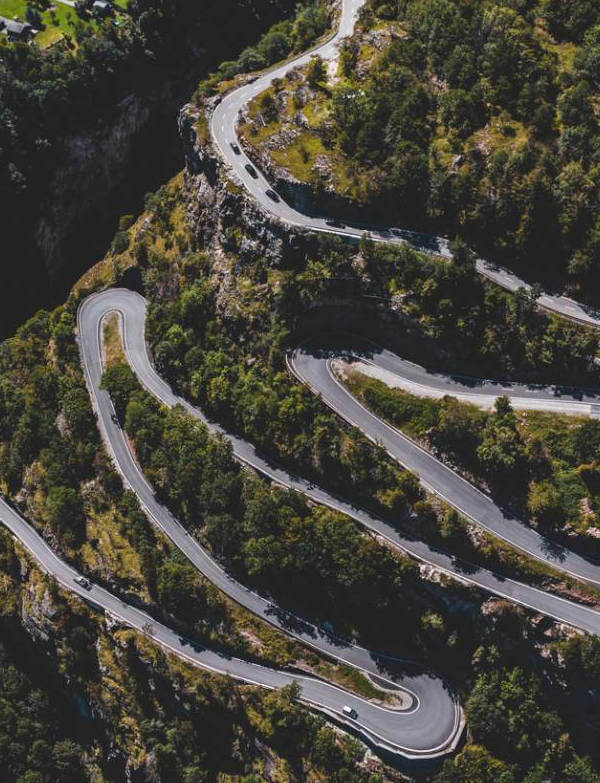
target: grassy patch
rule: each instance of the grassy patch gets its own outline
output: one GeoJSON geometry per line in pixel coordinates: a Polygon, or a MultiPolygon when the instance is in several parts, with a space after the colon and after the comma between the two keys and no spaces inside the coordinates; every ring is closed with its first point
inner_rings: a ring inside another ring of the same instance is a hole
{"type": "Polygon", "coordinates": [[[72,288],[72,294],[89,293],[116,284],[122,274],[129,268],[139,264],[139,258],[136,251],[143,244],[147,254],[154,252],[158,253],[170,262],[180,255],[178,240],[185,240],[189,233],[189,229],[182,200],[179,196],[183,183],[183,172],[179,172],[155,196],[156,202],[148,205],[128,231],[129,243],[127,249],[120,253],[108,252],[105,257],[82,275],[72,288]],[[160,222],[157,218],[156,212],[160,212],[160,222]]]}
{"type": "Polygon", "coordinates": [[[328,154],[320,138],[307,131],[303,131],[288,147],[272,151],[272,156],[275,163],[286,168],[294,177],[304,182],[308,182],[315,178],[313,168],[317,156],[328,154]]]}
{"type": "Polygon", "coordinates": [[[142,572],[139,554],[123,533],[122,528],[123,521],[114,507],[100,513],[92,513],[87,516],[86,540],[81,549],[81,558],[90,571],[108,580],[116,577],[123,583],[146,601],[150,600],[142,572]]]}
{"type": "Polygon", "coordinates": [[[123,349],[119,317],[116,313],[112,313],[105,318],[103,326],[103,339],[104,363],[105,367],[120,363],[126,362],[126,357],[123,349]]]}
{"type": "MultiPolygon", "coordinates": [[[[77,22],[96,28],[98,23],[93,19],[84,20],[76,14],[75,9],[57,2],[54,6],[47,10],[38,7],[44,26],[34,40],[40,47],[45,48],[62,38],[66,33],[73,38],[77,22]]],[[[0,0],[0,15],[10,18],[17,18],[22,21],[26,21],[26,11],[29,4],[36,8],[35,4],[30,4],[23,0],[0,0]]]]}
{"type": "Polygon", "coordinates": [[[325,666],[321,665],[316,669],[317,673],[329,680],[337,682],[340,686],[349,691],[370,700],[391,701],[393,695],[380,690],[370,681],[366,675],[350,666],[326,664],[325,666]]]}
{"type": "MultiPolygon", "coordinates": [[[[11,19],[16,18],[22,21],[26,21],[26,12],[29,5],[40,13],[43,24],[34,39],[35,43],[42,48],[47,48],[68,35],[73,47],[77,49],[77,43],[75,39],[75,31],[76,25],[82,25],[96,31],[101,23],[91,15],[84,19],[77,14],[76,10],[72,7],[56,2],[47,9],[26,0],[0,0],[0,15],[11,19]]],[[[117,26],[122,24],[128,0],[115,0],[114,5],[117,13],[112,17],[112,23],[117,26]]]]}

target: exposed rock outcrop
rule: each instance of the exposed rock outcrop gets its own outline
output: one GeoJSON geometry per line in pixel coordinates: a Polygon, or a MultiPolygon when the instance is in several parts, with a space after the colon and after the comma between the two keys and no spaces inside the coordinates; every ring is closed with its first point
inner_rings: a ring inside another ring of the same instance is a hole
{"type": "Polygon", "coordinates": [[[225,171],[225,166],[210,140],[200,139],[197,131],[198,123],[205,123],[209,105],[198,108],[187,104],[180,113],[179,126],[183,147],[185,163],[185,197],[190,224],[196,228],[197,238],[205,244],[210,244],[222,251],[235,253],[240,264],[259,253],[268,261],[270,266],[277,267],[284,263],[290,264],[296,253],[300,252],[310,237],[308,232],[286,226],[273,219],[253,200],[248,197],[232,172],[225,171]],[[244,225],[243,237],[235,229],[237,225],[244,225]]]}
{"type": "Polygon", "coordinates": [[[224,31],[218,14],[206,14],[199,32],[192,29],[173,57],[162,63],[141,60],[138,69],[131,73],[112,107],[107,110],[105,100],[99,102],[104,108],[86,120],[87,126],[77,126],[77,116],[49,141],[52,146],[51,160],[23,205],[13,204],[3,236],[3,285],[0,291],[0,340],[9,333],[12,325],[20,323],[41,306],[47,307],[60,303],[75,279],[105,253],[122,213],[138,211],[145,193],[153,190],[176,173],[182,165],[181,150],[177,133],[177,112],[203,76],[225,59],[234,56],[245,46],[256,40],[269,26],[291,12],[294,6],[291,0],[250,0],[230,6],[231,25],[224,31]]]}

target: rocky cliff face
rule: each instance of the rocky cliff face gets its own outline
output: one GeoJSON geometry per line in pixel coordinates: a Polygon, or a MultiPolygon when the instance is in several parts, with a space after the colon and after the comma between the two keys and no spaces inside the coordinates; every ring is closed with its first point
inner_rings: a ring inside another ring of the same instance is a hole
{"type": "Polygon", "coordinates": [[[239,263],[243,264],[246,258],[255,257],[259,253],[274,267],[289,262],[302,248],[310,237],[306,231],[285,226],[269,217],[258,204],[248,197],[233,173],[225,170],[225,166],[206,134],[199,135],[197,128],[205,126],[210,112],[210,104],[198,108],[191,105],[185,106],[179,115],[179,127],[185,162],[185,196],[190,224],[196,227],[198,233],[197,238],[205,244],[211,244],[225,252],[235,252],[239,263]],[[241,239],[235,231],[235,225],[245,226],[241,239]]]}
{"type": "MultiPolygon", "coordinates": [[[[185,160],[184,179],[184,197],[189,225],[194,228],[198,245],[211,249],[212,272],[217,281],[217,299],[221,317],[227,318],[227,309],[235,310],[235,270],[242,270],[245,263],[261,258],[272,268],[300,268],[308,257],[318,252],[319,237],[313,232],[283,224],[269,216],[246,192],[232,171],[228,170],[212,144],[208,130],[211,107],[210,102],[202,106],[186,105],[179,115],[179,128],[185,160]],[[231,263],[219,263],[227,255],[231,263]]],[[[341,288],[306,304],[306,312],[298,318],[298,331],[303,334],[333,330],[368,331],[393,345],[400,331],[406,338],[413,327],[403,316],[400,300],[381,300],[376,297],[362,295],[361,291],[341,288]]]]}
{"type": "MultiPolygon", "coordinates": [[[[79,134],[63,139],[61,158],[53,177],[48,184],[47,190],[34,231],[34,241],[43,254],[45,270],[51,279],[56,279],[80,238],[116,222],[115,206],[120,202],[126,202],[128,195],[135,197],[136,188],[129,180],[136,168],[136,149],[140,144],[147,148],[143,134],[160,135],[168,116],[173,116],[178,108],[173,101],[173,79],[165,78],[149,89],[126,97],[115,108],[111,117],[79,134]]],[[[171,150],[169,156],[173,162],[179,159],[169,143],[171,150]]],[[[164,155],[165,149],[154,151],[156,156],[164,155]]]]}
{"type": "Polygon", "coordinates": [[[180,170],[183,160],[177,130],[177,112],[201,79],[225,59],[236,55],[243,47],[252,43],[272,24],[288,14],[294,6],[291,0],[248,0],[234,4],[229,28],[217,36],[211,28],[216,23],[208,16],[199,36],[196,32],[181,42],[181,50],[169,67],[144,64],[139,73],[131,74],[132,90],[108,111],[96,117],[87,126],[53,141],[53,160],[39,192],[32,193],[26,209],[20,209],[3,232],[2,247],[3,284],[0,288],[0,340],[40,306],[50,307],[63,301],[69,288],[82,272],[104,255],[117,227],[119,215],[140,211],[144,194],[156,189],[180,170]]]}

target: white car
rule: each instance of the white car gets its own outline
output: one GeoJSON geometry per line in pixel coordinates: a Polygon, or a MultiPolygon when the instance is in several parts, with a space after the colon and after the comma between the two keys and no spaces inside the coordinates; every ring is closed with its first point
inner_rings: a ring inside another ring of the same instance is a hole
{"type": "Polygon", "coordinates": [[[91,590],[92,586],[90,581],[84,577],[82,576],[78,576],[74,578],[75,582],[82,587],[87,590],[91,590]]]}
{"type": "Polygon", "coordinates": [[[342,711],[344,715],[354,720],[358,719],[358,712],[353,708],[347,705],[344,705],[342,711]]]}

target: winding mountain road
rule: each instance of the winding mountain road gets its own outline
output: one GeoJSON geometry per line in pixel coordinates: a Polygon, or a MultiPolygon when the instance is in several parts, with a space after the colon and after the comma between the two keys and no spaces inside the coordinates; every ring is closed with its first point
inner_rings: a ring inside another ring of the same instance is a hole
{"type": "MultiPolygon", "coordinates": [[[[374,241],[395,244],[407,243],[421,251],[451,259],[449,239],[403,228],[378,226],[363,224],[329,225],[325,216],[307,215],[293,208],[282,199],[275,201],[266,194],[273,187],[260,170],[254,167],[255,177],[244,167],[251,162],[241,147],[236,129],[239,114],[246,104],[269,87],[274,78],[283,78],[293,68],[307,64],[312,56],[318,54],[325,62],[337,57],[340,40],[352,33],[358,13],[365,0],[341,0],[339,24],[336,32],[329,40],[285,63],[272,68],[226,94],[214,108],[210,122],[212,141],[229,169],[264,211],[287,225],[357,239],[365,235],[374,241]],[[233,143],[239,151],[239,155],[233,148],[233,143]]],[[[566,297],[543,292],[537,299],[539,307],[573,321],[595,328],[600,327],[600,312],[566,297]]],[[[532,286],[510,271],[482,258],[476,258],[476,268],[481,275],[505,289],[514,292],[521,288],[530,290],[532,286]]]]}
{"type": "MultiPolygon", "coordinates": [[[[600,564],[589,560],[549,540],[496,504],[493,500],[405,435],[382,420],[364,406],[341,384],[332,370],[332,363],[339,354],[336,350],[305,347],[295,350],[289,359],[290,367],[298,378],[304,383],[340,416],[386,450],[396,461],[417,475],[424,486],[484,529],[531,556],[563,572],[596,585],[600,585],[600,564]]],[[[522,407],[530,400],[531,407],[540,407],[546,402],[553,403],[553,411],[572,412],[575,401],[571,398],[560,400],[554,398],[551,388],[541,388],[526,397],[527,387],[520,387],[519,401],[522,407]]],[[[373,352],[369,359],[370,365],[378,368],[394,366],[399,382],[405,381],[409,368],[415,376],[416,365],[408,366],[400,359],[387,350],[384,354],[373,352]]],[[[443,376],[436,376],[436,383],[442,386],[443,376]]],[[[429,391],[432,395],[440,386],[429,387],[429,391]]],[[[588,413],[591,404],[582,402],[588,413]]],[[[459,386],[451,383],[451,379],[446,379],[449,386],[459,386]]]]}
{"type": "MultiPolygon", "coordinates": [[[[231,441],[236,457],[280,484],[303,493],[312,500],[347,514],[403,551],[463,581],[600,636],[600,612],[462,562],[423,543],[403,537],[390,524],[263,459],[250,444],[224,431],[183,399],[177,397],[152,366],[145,340],[146,300],[131,291],[112,289],[85,299],[78,312],[78,328],[83,367],[102,436],[123,479],[136,494],[147,514],[206,577],[233,599],[258,616],[328,656],[374,676],[405,695],[406,707],[400,710],[385,709],[318,679],[296,675],[225,656],[192,643],[95,584],[86,589],[74,581],[78,573],[55,555],[47,544],[11,506],[0,498],[0,518],[43,567],[65,587],[189,661],[201,667],[269,688],[299,682],[302,700],[349,727],[376,746],[416,759],[441,755],[455,748],[463,729],[460,707],[440,679],[405,663],[350,644],[288,613],[233,580],[158,501],[135,461],[122,431],[111,417],[114,412],[109,395],[99,388],[102,371],[101,326],[106,314],[116,311],[120,316],[126,354],[137,377],[147,390],[167,406],[178,405],[231,441]],[[341,710],[347,704],[359,712],[356,720],[347,719],[341,710]]],[[[600,567],[566,550],[558,549],[518,520],[510,518],[488,498],[361,406],[338,382],[331,370],[332,353],[302,348],[289,357],[289,368],[343,417],[386,448],[399,461],[416,472],[424,484],[487,529],[534,556],[587,581],[600,585],[600,567]]],[[[270,185],[259,171],[253,178],[245,168],[248,159],[232,147],[239,109],[292,67],[306,63],[316,51],[326,60],[335,56],[340,39],[351,33],[362,0],[343,0],[338,30],[329,41],[229,93],[215,108],[210,122],[213,140],[228,166],[267,213],[290,225],[357,238],[366,233],[375,241],[408,242],[422,250],[450,257],[447,240],[401,229],[358,226],[331,227],[324,218],[303,215],[282,201],[275,202],[265,194],[270,185]]],[[[596,327],[600,325],[595,313],[566,298],[542,294],[538,305],[563,316],[596,327]]],[[[482,274],[510,291],[528,286],[511,273],[478,258],[477,267],[482,274]]],[[[407,378],[396,357],[383,355],[373,360],[382,370],[407,378]]],[[[554,398],[522,389],[518,399],[557,403],[554,398]]],[[[573,413],[590,400],[559,399],[573,413]]],[[[411,383],[421,383],[411,372],[407,373],[411,383]]],[[[438,381],[432,385],[439,389],[449,381],[438,381]]]]}
{"type": "MultiPolygon", "coordinates": [[[[100,334],[102,319],[112,312],[117,312],[121,319],[124,344],[128,361],[143,386],[157,399],[169,407],[179,405],[191,415],[231,442],[235,457],[282,486],[298,491],[313,501],[345,514],[384,538],[402,551],[470,584],[509,599],[573,626],[600,635],[600,612],[460,561],[424,543],[401,535],[391,524],[298,476],[292,474],[266,459],[248,442],[228,432],[220,425],[207,419],[201,411],[174,393],[152,366],[145,339],[146,302],[140,295],[125,289],[110,289],[85,299],[79,310],[78,319],[80,346],[88,384],[103,436],[118,468],[126,481],[135,491],[148,512],[199,569],[227,593],[242,603],[245,589],[237,593],[223,580],[224,574],[217,565],[211,570],[207,553],[187,535],[179,523],[157,503],[152,490],[137,467],[122,432],[112,418],[113,408],[108,394],[99,388],[102,369],[100,334]]],[[[457,482],[460,492],[476,492],[476,503],[481,503],[483,520],[502,513],[490,499],[364,408],[336,380],[329,368],[331,356],[326,351],[303,348],[288,357],[290,369],[322,397],[340,415],[350,421],[360,416],[359,427],[374,440],[397,435],[401,440],[394,457],[404,459],[404,448],[414,448],[424,460],[420,478],[427,487],[432,489],[438,470],[443,469],[444,481],[457,482]]],[[[514,526],[516,536],[532,534],[543,560],[545,546],[552,553],[556,547],[519,521],[507,519],[509,523],[502,537],[509,541],[514,526]]],[[[571,556],[574,571],[589,568],[589,582],[598,580],[598,567],[565,549],[557,559],[549,561],[559,570],[564,570],[561,558],[571,556]]],[[[259,615],[264,611],[258,604],[243,604],[259,615]]],[[[481,524],[478,508],[473,510],[474,520],[481,524]]],[[[271,619],[268,608],[264,619],[271,619]]]]}
{"type": "MultiPolygon", "coordinates": [[[[414,362],[400,357],[389,350],[359,338],[359,342],[370,347],[350,348],[333,357],[332,366],[341,370],[349,366],[365,375],[380,380],[390,387],[400,389],[416,396],[439,400],[448,394],[464,402],[488,410],[493,408],[498,397],[505,396],[509,398],[513,408],[568,415],[596,417],[600,412],[600,389],[580,389],[562,385],[524,384],[512,381],[495,381],[456,374],[448,375],[428,369],[414,362]]],[[[346,334],[345,339],[350,345],[355,338],[346,334]]]]}
{"type": "MultiPolygon", "coordinates": [[[[137,464],[122,430],[113,418],[114,410],[108,393],[99,388],[103,370],[101,336],[103,320],[111,313],[119,314],[125,352],[132,369],[146,390],[167,406],[178,405],[231,442],[236,458],[284,486],[297,490],[312,500],[344,513],[385,538],[399,549],[465,582],[504,597],[569,624],[600,635],[600,612],[462,562],[421,542],[404,538],[388,523],[265,460],[251,444],[227,432],[184,399],[177,396],[154,369],[145,340],[146,302],[140,295],[125,289],[110,289],[87,298],[78,310],[78,328],[81,354],[88,387],[104,441],[126,485],[135,492],[144,510],[203,574],[232,599],[266,621],[330,657],[372,675],[392,689],[400,687],[408,698],[406,710],[394,711],[373,705],[330,685],[308,678],[299,678],[236,660],[225,668],[217,653],[201,650],[202,656],[210,656],[210,668],[270,687],[296,679],[301,687],[302,699],[340,721],[344,720],[340,705],[350,704],[360,715],[351,727],[371,743],[409,757],[427,757],[445,754],[455,747],[464,727],[459,706],[442,681],[417,667],[356,647],[292,615],[233,580],[167,510],[159,504],[137,464]]],[[[339,384],[330,370],[331,357],[322,351],[299,350],[289,357],[290,369],[314,389],[345,418],[351,418],[337,399],[327,398],[333,388],[381,426],[388,427],[363,408],[339,384]]],[[[537,534],[517,522],[519,532],[537,534]]],[[[370,437],[371,421],[360,425],[370,437]]],[[[471,487],[446,468],[451,478],[471,487]]],[[[128,621],[125,605],[121,604],[121,617],[128,621]]],[[[440,463],[427,455],[438,469],[440,463]]],[[[495,508],[483,494],[481,498],[495,508]]],[[[104,602],[92,597],[101,607],[104,602]]],[[[134,616],[129,624],[137,624],[134,616]]]]}
{"type": "Polygon", "coordinates": [[[79,342],[84,373],[102,437],[126,486],[133,490],[147,515],[210,581],[236,602],[254,614],[331,659],[358,669],[378,686],[395,694],[395,704],[389,707],[366,700],[332,684],[313,677],[298,675],[227,656],[186,639],[138,608],[132,606],[96,584],[85,586],[77,582],[78,572],[58,557],[44,540],[10,504],[0,497],[0,520],[18,539],[44,570],[66,588],[123,623],[137,629],[171,652],[199,667],[267,688],[278,688],[296,682],[300,687],[300,699],[363,738],[374,747],[411,759],[424,759],[445,755],[455,749],[462,734],[464,720],[457,700],[441,679],[410,662],[370,651],[346,641],[301,619],[240,584],[223,570],[166,508],[159,503],[139,467],[123,432],[116,422],[111,398],[100,386],[103,369],[102,350],[102,323],[108,314],[117,313],[120,317],[125,352],[134,372],[146,389],[165,405],[179,405],[206,424],[215,433],[231,439],[236,457],[283,484],[310,492],[308,484],[270,466],[257,455],[251,445],[230,436],[219,426],[207,420],[200,411],[175,394],[154,370],[145,342],[146,302],[140,295],[125,289],[111,289],[86,298],[78,310],[79,342]],[[353,708],[358,715],[354,719],[343,714],[344,705],[353,708]]]}
{"type": "MultiPolygon", "coordinates": [[[[300,348],[289,357],[289,368],[338,414],[388,451],[399,462],[416,473],[425,487],[489,531],[530,555],[558,569],[596,585],[600,585],[600,565],[551,542],[500,508],[488,497],[403,435],[369,412],[339,384],[331,371],[331,361],[337,354],[321,350],[318,346],[313,350],[300,348]]],[[[372,240],[393,243],[409,243],[417,249],[451,259],[448,239],[400,228],[357,225],[331,226],[325,218],[301,213],[281,199],[275,201],[267,195],[271,183],[256,169],[253,177],[245,168],[249,161],[241,149],[236,132],[237,118],[243,107],[268,87],[273,78],[284,76],[291,68],[305,65],[316,52],[326,61],[336,56],[338,41],[352,30],[362,0],[342,0],[340,26],[335,36],[324,45],[265,73],[225,95],[213,109],[210,125],[212,141],[229,169],[266,213],[287,225],[336,234],[355,239],[367,234],[372,240]]],[[[523,386],[510,392],[519,407],[557,411],[573,414],[594,415],[600,411],[600,404],[593,394],[569,395],[563,391],[550,388],[533,390],[523,386]]],[[[600,330],[600,314],[566,297],[542,293],[537,300],[539,307],[560,316],[600,330]]],[[[369,359],[380,370],[393,373],[405,384],[423,384],[424,374],[388,351],[369,359]]],[[[530,285],[511,272],[481,258],[475,262],[479,273],[507,290],[530,289],[530,285]]],[[[447,387],[450,393],[465,397],[468,391],[450,378],[427,378],[428,394],[447,387]]],[[[525,592],[531,589],[521,585],[510,597],[559,618],[555,608],[543,608],[525,592]]],[[[488,399],[479,398],[479,404],[489,404],[492,394],[507,393],[488,381],[470,394],[488,395],[488,399]]],[[[431,553],[415,553],[415,542],[406,550],[431,562],[431,553]]],[[[500,593],[499,586],[486,577],[487,589],[500,593]]],[[[568,620],[562,612],[560,618],[584,628],[573,616],[568,620]]],[[[443,567],[438,555],[436,565],[443,567]]]]}
{"type": "Polygon", "coordinates": [[[0,497],[0,520],[19,540],[46,573],[50,574],[65,588],[122,623],[138,630],[170,652],[192,664],[215,673],[230,676],[243,682],[271,689],[284,687],[295,682],[301,687],[301,700],[349,728],[375,746],[392,753],[414,758],[440,755],[452,748],[459,732],[458,715],[456,725],[451,720],[449,724],[435,714],[438,706],[448,704],[445,719],[454,711],[455,705],[449,694],[443,692],[440,681],[430,678],[434,695],[439,690],[440,696],[436,699],[431,698],[424,680],[424,701],[415,701],[411,708],[403,712],[386,709],[321,680],[277,670],[216,652],[188,640],[142,611],[121,600],[108,591],[92,583],[88,590],[77,583],[78,572],[61,560],[24,519],[0,497]],[[358,718],[354,721],[346,719],[342,711],[345,704],[357,710],[358,718]],[[435,748],[436,738],[441,739],[441,747],[435,748]],[[446,732],[450,724],[450,735],[446,732]]]}
{"type": "MultiPolygon", "coordinates": [[[[124,347],[129,362],[140,382],[157,400],[170,407],[178,405],[207,426],[214,433],[230,440],[236,457],[286,486],[293,486],[296,480],[284,472],[273,468],[257,454],[252,445],[231,435],[183,398],[177,396],[153,368],[145,340],[146,302],[140,295],[126,289],[110,289],[88,297],[78,310],[78,327],[81,356],[88,387],[102,437],[125,484],[135,492],[142,507],[153,521],[207,578],[233,600],[254,614],[332,659],[356,668],[402,696],[406,707],[400,712],[382,709],[375,720],[361,708],[353,727],[362,727],[367,738],[379,737],[405,755],[426,756],[444,752],[455,745],[462,729],[460,708],[442,680],[412,664],[356,646],[277,607],[270,601],[245,587],[227,574],[166,508],[159,503],[138,465],[123,432],[115,420],[112,402],[108,393],[100,388],[103,369],[101,335],[103,319],[111,313],[119,314],[124,347]]],[[[321,703],[333,711],[337,708],[328,702],[326,694],[321,694],[321,703]]],[[[307,484],[298,478],[296,488],[303,490],[307,484]]]]}

